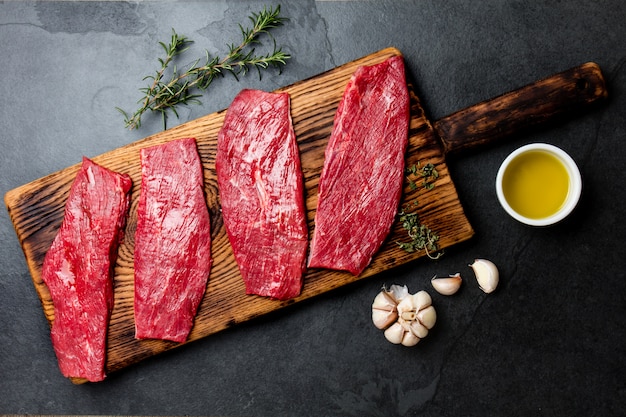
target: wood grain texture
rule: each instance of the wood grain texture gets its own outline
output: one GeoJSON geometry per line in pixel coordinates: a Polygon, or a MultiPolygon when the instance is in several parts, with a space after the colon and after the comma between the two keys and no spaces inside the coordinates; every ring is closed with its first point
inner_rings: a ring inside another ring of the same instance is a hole
{"type": "MultiPolygon", "coordinates": [[[[185,344],[156,340],[138,340],[134,338],[133,301],[133,251],[141,173],[139,154],[141,148],[185,137],[195,137],[204,169],[206,199],[211,216],[213,266],[204,298],[199,308],[194,325],[186,344],[235,325],[423,257],[425,253],[408,253],[398,247],[396,240],[406,240],[406,232],[396,222],[388,239],[366,270],[358,277],[345,272],[311,269],[305,273],[303,291],[299,297],[284,302],[256,296],[247,295],[222,222],[216,178],[215,163],[217,136],[225,115],[224,110],[187,123],[93,158],[95,162],[115,171],[128,174],[133,180],[130,213],[115,269],[115,303],[108,331],[107,372],[113,372],[157,354],[185,344]]],[[[387,48],[314,77],[280,89],[290,94],[292,117],[301,155],[309,232],[312,237],[317,199],[317,187],[324,159],[324,151],[332,128],[335,112],[348,80],[359,65],[373,65],[401,52],[394,48],[387,48]]],[[[80,165],[77,164],[10,191],[5,196],[5,202],[24,252],[33,281],[49,323],[54,320],[54,310],[48,289],[41,279],[41,269],[44,257],[60,226],[68,193],[80,165]]],[[[419,202],[416,209],[422,221],[440,236],[439,247],[445,248],[470,238],[474,232],[464,213],[446,165],[444,153],[413,89],[409,86],[411,94],[411,115],[407,164],[434,164],[440,175],[432,190],[412,190],[407,183],[402,204],[419,202]]]]}
{"type": "Polygon", "coordinates": [[[574,116],[603,102],[608,96],[606,85],[601,69],[596,63],[588,62],[509,92],[458,111],[435,122],[434,127],[442,141],[445,154],[456,152],[497,141],[498,140],[574,116]]]}

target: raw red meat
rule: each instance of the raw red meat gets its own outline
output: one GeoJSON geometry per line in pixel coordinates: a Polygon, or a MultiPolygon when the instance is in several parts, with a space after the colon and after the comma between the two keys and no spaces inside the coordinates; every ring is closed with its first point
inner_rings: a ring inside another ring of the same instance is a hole
{"type": "Polygon", "coordinates": [[[228,109],[224,124],[219,133],[216,165],[224,223],[248,294],[255,294],[282,300],[292,298],[300,294],[302,286],[302,275],[305,269],[308,237],[304,206],[303,181],[298,148],[290,114],[290,96],[286,93],[268,93],[256,90],[243,90],[234,100],[228,109]]]}
{"type": "Polygon", "coordinates": [[[113,303],[113,272],[119,244],[123,238],[123,230],[129,205],[129,192],[132,184],[129,176],[114,172],[96,164],[87,158],[83,158],[82,165],[72,185],[65,208],[64,218],[60,229],[44,259],[42,277],[49,289],[54,307],[54,319],[51,330],[51,336],[60,369],[64,376],[74,378],[83,378],[93,382],[102,381],[105,377],[106,343],[107,331],[113,303]]]}
{"type": "Polygon", "coordinates": [[[377,65],[359,67],[348,82],[335,116],[334,125],[325,154],[325,159],[319,183],[318,203],[308,265],[311,267],[346,270],[357,276],[367,267],[387,236],[396,215],[402,191],[405,152],[407,147],[410,104],[402,57],[393,57],[377,65]]]}
{"type": "Polygon", "coordinates": [[[192,327],[197,310],[205,291],[212,263],[211,250],[210,217],[203,190],[203,168],[197,151],[195,139],[185,138],[141,150],[141,191],[138,208],[134,255],[135,281],[134,310],[135,314],[136,339],[162,339],[184,343],[192,327]]]}

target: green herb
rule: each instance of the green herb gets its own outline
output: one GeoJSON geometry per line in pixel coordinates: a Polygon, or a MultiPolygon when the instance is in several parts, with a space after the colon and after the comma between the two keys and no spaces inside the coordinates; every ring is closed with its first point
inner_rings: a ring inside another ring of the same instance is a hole
{"type": "Polygon", "coordinates": [[[433,259],[437,259],[442,255],[442,251],[433,256],[433,254],[439,251],[437,243],[439,239],[439,236],[433,232],[425,225],[420,223],[417,213],[406,213],[403,209],[399,214],[399,219],[407,233],[411,241],[407,242],[396,242],[400,248],[410,253],[420,250],[424,250],[429,258],[433,259]]]}
{"type": "Polygon", "coordinates": [[[153,80],[149,86],[139,90],[146,95],[138,101],[141,107],[132,115],[127,114],[124,110],[117,108],[124,116],[126,128],[133,129],[141,127],[141,116],[149,110],[153,112],[161,112],[165,129],[166,125],[167,113],[169,109],[178,117],[176,106],[182,104],[186,105],[190,103],[199,104],[198,98],[203,96],[194,90],[206,90],[215,78],[229,72],[238,80],[239,75],[244,75],[252,68],[256,68],[261,79],[261,70],[271,66],[281,68],[291,56],[279,49],[273,37],[269,34],[269,30],[282,25],[286,18],[280,17],[280,5],[275,8],[265,9],[258,13],[253,13],[249,18],[252,23],[252,28],[245,28],[239,25],[242,37],[241,43],[228,45],[229,51],[225,58],[221,59],[217,56],[211,57],[207,50],[203,65],[199,65],[200,59],[194,62],[186,71],[179,73],[175,65],[172,69],[168,71],[175,57],[185,52],[193,41],[186,37],[177,33],[172,28],[172,35],[169,44],[159,42],[165,53],[165,58],[158,58],[161,68],[154,74],[143,78],[153,80]],[[260,43],[259,37],[265,33],[273,39],[273,51],[264,55],[256,55],[252,45],[260,43]],[[169,78],[165,77],[169,71],[169,78]]]}
{"type": "Polygon", "coordinates": [[[405,173],[407,176],[407,180],[412,191],[413,190],[419,189],[417,181],[414,178],[422,178],[422,185],[425,189],[430,190],[434,188],[434,182],[439,176],[439,174],[435,167],[433,163],[428,163],[422,167],[419,161],[417,164],[413,164],[405,168],[405,173]]]}
{"type": "MultiPolygon", "coordinates": [[[[410,241],[406,242],[396,242],[400,248],[410,253],[415,252],[420,250],[424,250],[429,258],[436,259],[443,255],[443,252],[439,252],[438,244],[439,236],[425,225],[420,223],[417,212],[408,212],[410,206],[416,207],[418,202],[414,200],[412,204],[405,206],[398,214],[403,227],[407,232],[410,241]]],[[[417,190],[419,186],[416,179],[421,177],[423,189],[430,190],[434,189],[434,181],[440,176],[433,163],[428,163],[422,167],[419,162],[405,168],[405,172],[408,183],[411,190],[417,190]]]]}

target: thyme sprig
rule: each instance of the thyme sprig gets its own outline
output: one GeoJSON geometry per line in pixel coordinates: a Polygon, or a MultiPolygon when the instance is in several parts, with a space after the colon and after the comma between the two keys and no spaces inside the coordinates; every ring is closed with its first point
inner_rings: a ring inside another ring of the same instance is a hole
{"type": "Polygon", "coordinates": [[[123,114],[126,127],[132,130],[141,127],[141,116],[148,111],[161,113],[165,130],[166,126],[167,111],[171,110],[178,118],[177,105],[200,104],[199,98],[203,95],[196,90],[205,91],[215,78],[230,73],[239,81],[239,76],[247,74],[251,68],[255,68],[261,79],[261,70],[270,67],[281,68],[291,56],[279,48],[269,30],[282,25],[287,19],[280,16],[280,5],[274,9],[270,8],[257,13],[252,13],[249,19],[252,23],[252,27],[246,28],[239,24],[242,37],[240,44],[228,44],[228,53],[222,60],[217,56],[211,57],[208,50],[201,66],[201,59],[196,60],[187,70],[179,73],[175,64],[171,69],[168,79],[166,75],[175,58],[187,50],[193,41],[173,29],[169,43],[159,42],[165,53],[165,58],[158,58],[161,68],[153,75],[146,76],[144,80],[153,80],[148,87],[140,89],[145,96],[138,101],[140,108],[131,115],[119,108],[116,109],[123,114]],[[266,54],[256,54],[253,45],[261,43],[259,39],[264,34],[269,35],[273,42],[273,50],[266,54]]]}
{"type": "Polygon", "coordinates": [[[437,243],[440,237],[432,231],[425,225],[420,223],[417,213],[414,212],[408,213],[403,210],[399,211],[399,219],[411,240],[408,242],[397,242],[400,248],[410,253],[420,250],[424,250],[429,258],[436,259],[443,255],[441,251],[435,255],[432,254],[439,250],[437,243]]]}
{"type": "Polygon", "coordinates": [[[430,190],[434,188],[434,181],[440,176],[435,166],[431,162],[423,166],[418,162],[417,164],[413,164],[405,168],[405,173],[407,176],[406,178],[412,191],[419,188],[417,181],[413,178],[422,177],[422,185],[425,189],[430,190]]]}
{"type": "MultiPolygon", "coordinates": [[[[399,219],[410,240],[406,242],[396,241],[399,247],[409,253],[424,250],[427,256],[432,259],[437,259],[444,254],[439,249],[438,244],[439,236],[425,225],[420,222],[417,212],[409,212],[410,206],[417,206],[417,201],[413,201],[413,204],[408,204],[398,213],[399,219]]],[[[411,190],[417,190],[420,186],[417,179],[422,178],[421,186],[427,190],[432,190],[435,186],[434,182],[440,176],[433,163],[428,163],[423,166],[419,163],[405,167],[406,179],[411,190]]]]}

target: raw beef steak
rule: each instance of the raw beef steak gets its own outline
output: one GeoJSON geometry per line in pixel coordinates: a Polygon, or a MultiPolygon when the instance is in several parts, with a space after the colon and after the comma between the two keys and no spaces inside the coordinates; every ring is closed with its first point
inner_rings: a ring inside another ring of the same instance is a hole
{"type": "Polygon", "coordinates": [[[51,330],[53,346],[63,375],[72,378],[83,378],[93,382],[102,381],[105,377],[106,345],[107,331],[113,303],[113,272],[119,244],[123,238],[123,231],[129,206],[130,177],[109,170],[96,164],[87,158],[83,158],[82,165],[72,185],[66,204],[64,217],[61,227],[44,259],[42,277],[50,291],[54,307],[54,318],[51,330]]]}
{"type": "Polygon", "coordinates": [[[185,138],[141,150],[141,191],[138,208],[134,255],[135,281],[134,310],[135,315],[136,339],[163,339],[178,342],[185,342],[192,327],[197,310],[205,291],[212,263],[211,250],[210,217],[203,190],[203,168],[197,151],[195,139],[185,138]]]}
{"type": "Polygon", "coordinates": [[[315,226],[309,257],[309,267],[346,270],[357,276],[367,267],[387,236],[396,215],[402,191],[405,151],[407,146],[410,105],[402,57],[392,57],[380,64],[359,67],[348,83],[336,113],[333,128],[325,154],[325,160],[320,178],[315,226]]]}
{"type": "Polygon", "coordinates": [[[216,164],[224,224],[248,294],[255,294],[283,300],[299,296],[302,286],[302,276],[306,266],[306,253],[308,242],[308,231],[305,218],[303,181],[298,148],[292,124],[290,109],[290,96],[286,93],[268,93],[256,90],[243,90],[234,100],[228,109],[223,126],[218,135],[218,144],[216,164]]]}

